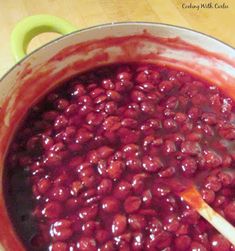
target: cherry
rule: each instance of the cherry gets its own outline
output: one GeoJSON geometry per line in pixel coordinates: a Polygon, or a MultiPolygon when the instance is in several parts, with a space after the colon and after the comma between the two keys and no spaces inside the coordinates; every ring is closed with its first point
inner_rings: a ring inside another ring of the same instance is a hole
{"type": "Polygon", "coordinates": [[[129,198],[128,196],[124,202],[124,208],[127,213],[132,213],[136,211],[140,208],[141,204],[141,199],[139,197],[135,196],[129,196],[129,198]]]}
{"type": "Polygon", "coordinates": [[[143,229],[146,225],[146,221],[144,216],[137,214],[131,214],[128,219],[128,223],[130,226],[132,230],[139,230],[143,229]]]}
{"type": "Polygon", "coordinates": [[[53,219],[58,217],[62,212],[62,208],[61,204],[57,203],[59,202],[52,202],[54,201],[46,203],[44,209],[43,207],[42,213],[46,218],[53,219]]]}
{"type": "Polygon", "coordinates": [[[119,214],[118,214],[114,216],[113,220],[112,227],[111,227],[113,235],[116,236],[122,234],[125,230],[127,225],[127,221],[126,216],[119,214]]]}
{"type": "Polygon", "coordinates": [[[222,235],[218,234],[217,234],[213,236],[211,240],[211,247],[213,251],[229,251],[230,249],[230,245],[229,241],[225,239],[222,235]]]}
{"type": "Polygon", "coordinates": [[[177,250],[181,251],[185,251],[188,250],[191,244],[191,238],[187,235],[182,235],[178,236],[175,240],[175,246],[177,249],[177,250]]]}
{"type": "Polygon", "coordinates": [[[81,237],[78,241],[76,245],[78,249],[79,250],[84,251],[91,250],[89,251],[94,251],[98,250],[96,248],[96,243],[95,239],[88,237],[81,237]]]}
{"type": "Polygon", "coordinates": [[[199,214],[180,198],[179,192],[192,182],[198,187],[203,199],[231,223],[235,224],[235,215],[234,192],[235,178],[233,174],[235,155],[233,151],[233,142],[235,138],[234,113],[234,101],[228,97],[217,87],[188,73],[165,66],[159,66],[146,63],[121,63],[101,67],[79,74],[45,95],[42,100],[32,106],[13,137],[5,161],[7,183],[6,192],[9,214],[15,217],[15,202],[17,202],[18,223],[14,224],[18,233],[25,233],[24,239],[30,239],[33,246],[54,251],[77,251],[81,250],[122,251],[160,250],[165,251],[220,251],[233,250],[229,242],[202,218],[199,214]],[[24,226],[33,226],[35,232],[32,242],[24,228],[24,226]]]}
{"type": "Polygon", "coordinates": [[[50,247],[49,249],[52,251],[68,251],[68,247],[67,243],[58,241],[58,242],[53,243],[50,247]]]}
{"type": "Polygon", "coordinates": [[[235,202],[233,201],[231,202],[225,207],[224,212],[226,217],[234,222],[235,222],[235,202]]]}
{"type": "Polygon", "coordinates": [[[142,165],[145,170],[152,173],[153,172],[155,172],[159,170],[163,165],[161,161],[158,157],[154,157],[146,156],[143,158],[143,163],[142,165]]]}
{"type": "Polygon", "coordinates": [[[51,227],[50,234],[52,238],[53,239],[59,241],[64,241],[68,239],[72,236],[73,232],[71,226],[72,223],[68,220],[63,219],[63,220],[56,221],[51,227]]]}
{"type": "Polygon", "coordinates": [[[102,201],[102,202],[101,206],[103,211],[107,213],[115,213],[119,211],[120,204],[118,200],[114,198],[110,197],[105,197],[102,201]]]}
{"type": "Polygon", "coordinates": [[[194,174],[196,172],[197,168],[197,164],[194,158],[187,158],[183,160],[181,164],[182,171],[185,176],[190,176],[194,174]]]}

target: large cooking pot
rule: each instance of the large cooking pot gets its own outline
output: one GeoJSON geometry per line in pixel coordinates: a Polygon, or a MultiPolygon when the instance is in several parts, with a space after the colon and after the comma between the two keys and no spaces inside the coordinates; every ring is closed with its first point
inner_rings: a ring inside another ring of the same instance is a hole
{"type": "Polygon", "coordinates": [[[26,113],[28,108],[53,87],[68,77],[91,68],[109,63],[130,61],[147,62],[169,65],[189,71],[220,86],[231,96],[235,98],[235,50],[225,43],[201,33],[183,28],[164,24],[139,22],[113,23],[92,27],[78,31],[71,25],[65,21],[55,17],[43,15],[29,17],[18,24],[12,35],[12,49],[18,63],[0,80],[0,250],[11,251],[20,251],[25,249],[17,236],[12,226],[7,210],[3,194],[4,190],[3,175],[4,159],[9,143],[18,123],[26,113]],[[49,31],[57,32],[64,35],[26,56],[25,54],[28,44],[33,37],[40,33],[49,31]]]}

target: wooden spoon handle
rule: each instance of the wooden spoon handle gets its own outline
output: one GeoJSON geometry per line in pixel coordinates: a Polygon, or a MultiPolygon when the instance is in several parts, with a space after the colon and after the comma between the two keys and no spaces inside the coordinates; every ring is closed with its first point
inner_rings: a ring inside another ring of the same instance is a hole
{"type": "Polygon", "coordinates": [[[215,211],[204,201],[199,193],[195,187],[191,187],[180,194],[183,199],[193,208],[205,219],[232,244],[235,246],[235,228],[226,220],[219,214],[215,211]]]}
{"type": "Polygon", "coordinates": [[[201,216],[207,220],[211,225],[213,225],[215,229],[219,232],[228,240],[235,246],[235,228],[226,220],[219,214],[212,209],[208,204],[204,203],[202,208],[199,209],[198,212],[201,216]]]}

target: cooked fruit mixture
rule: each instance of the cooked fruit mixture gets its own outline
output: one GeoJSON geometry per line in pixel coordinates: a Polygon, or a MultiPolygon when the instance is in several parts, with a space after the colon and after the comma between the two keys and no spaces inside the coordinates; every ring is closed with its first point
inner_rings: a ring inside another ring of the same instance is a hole
{"type": "Polygon", "coordinates": [[[130,250],[137,251],[143,250],[156,251],[231,251],[235,249],[230,243],[183,201],[178,194],[189,185],[195,185],[205,201],[235,226],[235,105],[231,98],[227,97],[215,86],[182,71],[155,65],[131,63],[105,66],[76,76],[48,94],[38,103],[32,107],[13,138],[6,161],[6,199],[15,228],[29,250],[72,251],[111,251],[115,250],[126,251],[130,250]]]}

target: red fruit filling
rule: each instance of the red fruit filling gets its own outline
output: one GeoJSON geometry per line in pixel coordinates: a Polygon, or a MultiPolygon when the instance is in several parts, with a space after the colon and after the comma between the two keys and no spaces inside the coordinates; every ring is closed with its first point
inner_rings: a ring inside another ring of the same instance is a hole
{"type": "Polygon", "coordinates": [[[203,199],[235,226],[235,105],[232,99],[226,96],[215,86],[179,70],[154,65],[133,63],[104,66],[76,76],[48,94],[38,103],[32,107],[16,133],[10,146],[5,164],[6,200],[14,226],[29,250],[72,251],[154,250],[199,251],[209,250],[216,251],[234,251],[234,247],[180,198],[177,192],[184,188],[186,184],[194,184],[201,193],[203,199]]]}

